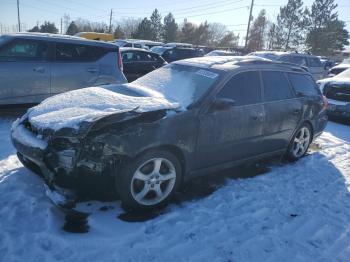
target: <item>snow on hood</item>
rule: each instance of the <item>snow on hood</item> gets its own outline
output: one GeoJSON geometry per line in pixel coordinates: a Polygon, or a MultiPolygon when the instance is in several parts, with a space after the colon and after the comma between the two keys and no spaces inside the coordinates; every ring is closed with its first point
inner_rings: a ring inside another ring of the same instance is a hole
{"type": "Polygon", "coordinates": [[[173,103],[160,96],[132,96],[126,95],[116,92],[117,86],[112,87],[92,87],[80,89],[56,95],[45,100],[40,104],[28,110],[27,115],[30,122],[36,129],[51,129],[55,131],[64,128],[69,128],[78,129],[81,122],[92,122],[97,119],[108,115],[134,110],[138,112],[144,112],[165,109],[174,109],[179,107],[178,103],[173,103]]]}

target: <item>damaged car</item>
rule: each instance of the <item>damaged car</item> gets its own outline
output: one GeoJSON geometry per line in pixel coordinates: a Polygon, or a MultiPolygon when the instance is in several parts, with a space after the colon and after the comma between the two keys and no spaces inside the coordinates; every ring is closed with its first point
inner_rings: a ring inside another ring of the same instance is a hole
{"type": "Polygon", "coordinates": [[[329,107],[327,111],[330,117],[332,117],[350,122],[350,69],[346,69],[346,70],[340,73],[333,77],[320,80],[318,82],[320,89],[324,96],[326,96],[329,102],[329,107]]]}
{"type": "Polygon", "coordinates": [[[146,75],[131,83],[88,88],[57,95],[28,110],[26,114],[14,123],[11,131],[13,143],[17,150],[20,161],[27,167],[42,176],[61,204],[99,188],[103,190],[112,185],[118,193],[124,206],[131,209],[150,209],[165,204],[183,182],[191,178],[259,159],[275,156],[283,156],[294,161],[302,157],[307,151],[310,144],[323,130],[327,124],[326,102],[311,75],[298,66],[252,57],[206,57],[183,60],[169,64],[146,75]]]}

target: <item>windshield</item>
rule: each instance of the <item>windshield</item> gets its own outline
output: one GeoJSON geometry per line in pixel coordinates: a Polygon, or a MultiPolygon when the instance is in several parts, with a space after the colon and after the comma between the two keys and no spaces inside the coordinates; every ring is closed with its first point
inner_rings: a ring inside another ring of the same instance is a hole
{"type": "Polygon", "coordinates": [[[344,71],[335,76],[334,78],[350,78],[350,69],[348,69],[344,71]]]}
{"type": "Polygon", "coordinates": [[[191,104],[195,102],[208,90],[217,82],[220,77],[221,72],[219,70],[207,69],[202,69],[197,67],[173,64],[170,64],[148,74],[127,85],[130,88],[137,89],[138,92],[145,93],[152,96],[161,96],[172,102],[178,102],[180,106],[186,108],[191,104]]]}
{"type": "Polygon", "coordinates": [[[160,55],[166,50],[167,50],[167,48],[156,46],[154,47],[153,47],[150,49],[151,51],[160,55]]]}

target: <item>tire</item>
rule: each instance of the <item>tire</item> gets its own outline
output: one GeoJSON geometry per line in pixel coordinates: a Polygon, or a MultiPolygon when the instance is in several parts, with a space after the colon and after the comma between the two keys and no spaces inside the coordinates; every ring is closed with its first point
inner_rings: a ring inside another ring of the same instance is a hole
{"type": "Polygon", "coordinates": [[[134,159],[128,161],[122,165],[121,172],[116,178],[116,187],[122,202],[122,207],[128,211],[148,210],[160,207],[166,204],[178,187],[182,178],[182,172],[180,163],[176,156],[169,152],[160,150],[152,150],[144,153],[134,159]]]}
{"type": "Polygon", "coordinates": [[[286,156],[287,159],[291,161],[296,161],[303,157],[306,153],[312,141],[312,131],[310,125],[306,123],[303,123],[298,129],[293,136],[290,142],[286,156]]]}

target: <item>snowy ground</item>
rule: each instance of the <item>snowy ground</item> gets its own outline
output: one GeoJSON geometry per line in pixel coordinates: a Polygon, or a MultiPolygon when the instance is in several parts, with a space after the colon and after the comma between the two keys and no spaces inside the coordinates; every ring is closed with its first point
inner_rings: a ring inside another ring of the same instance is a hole
{"type": "Polygon", "coordinates": [[[122,212],[119,201],[106,204],[114,207],[106,211],[98,210],[107,203],[95,202],[85,208],[93,212],[89,219],[90,231],[85,234],[73,234],[62,230],[64,217],[46,198],[41,180],[24,168],[17,159],[9,138],[9,130],[12,120],[0,118],[0,261],[170,261],[338,261],[350,261],[350,127],[330,122],[325,133],[316,141],[321,149],[295,163],[274,166],[267,172],[258,176],[242,179],[226,178],[226,182],[220,186],[210,194],[173,204],[162,214],[152,219],[142,222],[125,222],[117,218],[122,212]]]}

